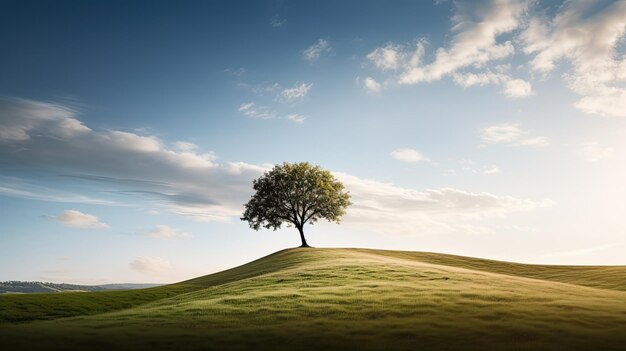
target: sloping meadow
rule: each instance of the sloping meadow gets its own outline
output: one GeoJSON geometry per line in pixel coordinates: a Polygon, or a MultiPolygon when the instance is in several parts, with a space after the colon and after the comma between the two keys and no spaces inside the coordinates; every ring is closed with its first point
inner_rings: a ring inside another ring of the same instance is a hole
{"type": "MultiPolygon", "coordinates": [[[[0,344],[16,349],[177,349],[302,349],[422,349],[553,350],[622,349],[626,342],[626,314],[625,267],[580,267],[525,265],[440,254],[356,249],[305,249],[285,250],[231,270],[160,288],[169,290],[172,294],[124,308],[119,306],[104,313],[25,323],[5,323],[0,325],[0,344]]],[[[101,303],[95,296],[102,293],[69,293],[54,295],[70,300],[79,295],[97,305],[101,303]]],[[[0,299],[2,315],[7,314],[6,301],[0,299]]],[[[140,293],[141,290],[118,293],[140,293]]]]}

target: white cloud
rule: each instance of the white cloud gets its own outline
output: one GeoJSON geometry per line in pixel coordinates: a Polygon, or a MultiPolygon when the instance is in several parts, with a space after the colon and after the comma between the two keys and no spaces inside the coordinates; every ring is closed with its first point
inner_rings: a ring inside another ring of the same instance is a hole
{"type": "Polygon", "coordinates": [[[513,146],[543,147],[549,145],[549,140],[545,137],[527,137],[528,132],[521,129],[519,124],[515,123],[503,123],[501,124],[492,125],[482,129],[480,137],[481,141],[481,145],[502,144],[513,146]]]}
{"type": "Polygon", "coordinates": [[[24,141],[30,139],[31,135],[39,130],[45,130],[52,136],[60,138],[72,137],[84,133],[92,131],[75,118],[77,111],[70,107],[58,104],[15,98],[0,98],[0,127],[0,142],[24,141]]]}
{"type": "Polygon", "coordinates": [[[396,160],[408,163],[428,162],[430,160],[417,151],[413,149],[407,148],[398,149],[394,150],[389,154],[396,160]]]}
{"type": "Polygon", "coordinates": [[[439,48],[436,52],[434,61],[428,64],[423,64],[421,59],[424,51],[423,45],[418,47],[413,55],[418,57],[413,58],[405,68],[399,79],[400,84],[414,84],[422,82],[432,82],[453,74],[459,70],[470,66],[479,67],[489,62],[507,57],[514,53],[513,43],[509,40],[501,41],[497,40],[503,35],[510,33],[520,26],[522,16],[528,7],[529,1],[501,0],[493,0],[486,3],[482,2],[457,2],[452,27],[455,33],[449,48],[439,48]]]}
{"type": "Polygon", "coordinates": [[[626,117],[626,89],[621,88],[601,87],[596,87],[595,91],[591,94],[580,99],[574,106],[589,114],[593,114],[601,116],[614,117],[626,117]]]}
{"type": "Polygon", "coordinates": [[[121,145],[124,149],[141,152],[153,152],[158,151],[162,148],[160,142],[155,136],[143,136],[132,133],[120,131],[108,131],[108,132],[100,134],[99,137],[104,139],[105,142],[114,145],[121,145]]]}
{"type": "Polygon", "coordinates": [[[501,69],[509,65],[497,63],[507,60],[532,77],[537,73],[545,77],[562,63],[567,70],[563,76],[569,88],[581,97],[574,106],[588,114],[610,117],[626,117],[626,57],[623,44],[626,37],[626,1],[565,1],[553,11],[544,3],[532,0],[482,0],[477,1],[455,2],[452,20],[452,35],[450,43],[434,50],[434,59],[427,63],[426,55],[428,43],[422,39],[412,46],[389,43],[373,50],[366,57],[378,70],[391,73],[398,84],[413,84],[433,82],[451,76],[454,82],[462,87],[493,85],[501,86],[506,97],[513,98],[524,98],[534,94],[531,81],[512,76],[508,69],[501,69]],[[529,61],[520,64],[516,58],[529,61]]]}
{"type": "Polygon", "coordinates": [[[504,87],[503,94],[510,98],[521,98],[529,96],[533,94],[532,86],[530,82],[520,79],[513,78],[508,74],[509,66],[507,65],[498,65],[496,68],[496,72],[489,70],[477,73],[470,72],[466,73],[461,73],[457,72],[452,75],[454,82],[458,85],[466,88],[468,87],[477,86],[496,85],[504,87]]]}
{"type": "Polygon", "coordinates": [[[501,73],[496,73],[489,71],[484,72],[476,73],[456,73],[453,75],[453,79],[456,84],[465,88],[474,86],[497,85],[501,84],[507,81],[509,77],[501,73]]]}
{"type": "Polygon", "coordinates": [[[188,238],[192,236],[191,234],[185,232],[178,229],[173,228],[166,225],[157,225],[154,229],[144,233],[148,236],[155,238],[169,239],[182,238],[188,238]]]}
{"type": "Polygon", "coordinates": [[[197,149],[199,147],[195,144],[190,142],[182,141],[178,141],[173,143],[173,148],[178,151],[185,152],[191,152],[197,149]]]}
{"type": "Polygon", "coordinates": [[[226,169],[229,174],[234,175],[243,175],[247,174],[252,173],[262,174],[272,168],[273,166],[272,164],[268,164],[256,165],[243,162],[230,162],[222,166],[226,169]]]}
{"type": "Polygon", "coordinates": [[[335,172],[336,176],[343,182],[354,197],[357,206],[371,206],[383,209],[396,210],[403,208],[410,211],[415,210],[430,212],[447,212],[456,213],[460,210],[469,213],[484,213],[508,211],[512,209],[517,210],[526,210],[547,205],[550,201],[537,202],[528,200],[522,200],[507,196],[498,196],[484,192],[480,193],[474,193],[452,188],[433,189],[421,191],[399,187],[392,184],[359,178],[348,174],[335,172]]]}
{"type": "Polygon", "coordinates": [[[239,106],[238,111],[244,115],[251,118],[266,120],[267,119],[272,119],[276,117],[276,113],[270,108],[265,106],[259,106],[252,102],[244,103],[239,106]]]}
{"type": "Polygon", "coordinates": [[[519,98],[531,95],[532,91],[530,82],[512,78],[508,72],[508,65],[496,65],[495,72],[487,67],[497,61],[512,56],[515,51],[512,39],[501,40],[501,37],[511,34],[521,26],[530,1],[506,0],[491,0],[489,1],[456,2],[454,15],[452,21],[453,37],[448,47],[440,47],[435,52],[435,59],[427,64],[424,59],[428,42],[422,39],[411,46],[389,43],[370,52],[366,57],[374,66],[382,71],[398,71],[396,78],[398,83],[407,85],[437,81],[447,77],[452,77],[454,82],[463,87],[491,85],[500,85],[504,87],[503,93],[509,98],[519,98]],[[482,70],[478,72],[466,72],[467,69],[482,70]]]}
{"type": "Polygon", "coordinates": [[[493,165],[489,167],[488,167],[483,170],[483,174],[488,175],[496,174],[500,173],[500,168],[494,165],[493,165]]]}
{"type": "Polygon", "coordinates": [[[69,227],[85,229],[97,229],[106,228],[110,227],[107,224],[100,222],[98,217],[94,215],[84,213],[77,210],[66,210],[60,215],[53,217],[56,220],[61,223],[65,226],[69,227]]]}
{"type": "Polygon", "coordinates": [[[528,82],[521,79],[511,79],[506,82],[504,93],[507,97],[516,98],[529,96],[533,93],[531,84],[528,82]]]}
{"type": "Polygon", "coordinates": [[[287,88],[281,91],[278,96],[277,99],[282,102],[287,103],[292,103],[297,102],[303,100],[307,96],[311,89],[313,85],[312,83],[308,84],[304,83],[300,83],[291,88],[287,88]]]}
{"type": "Polygon", "coordinates": [[[364,87],[367,91],[375,93],[380,91],[381,89],[381,84],[379,83],[374,79],[370,77],[366,77],[363,82],[364,87]]]}
{"type": "Polygon", "coordinates": [[[143,256],[137,256],[130,264],[131,268],[141,272],[152,273],[163,273],[171,270],[172,266],[169,261],[159,257],[143,256]]]}
{"type": "MultiPolygon", "coordinates": [[[[213,221],[228,222],[241,216],[242,206],[252,195],[252,181],[273,166],[268,164],[258,165],[241,162],[210,162],[207,167],[189,167],[183,156],[187,152],[191,158],[203,158],[196,150],[182,152],[167,148],[169,144],[151,136],[142,136],[146,139],[123,135],[125,139],[143,146],[114,145],[107,138],[112,132],[92,130],[84,134],[62,139],[50,137],[47,128],[28,135],[28,139],[0,144],[0,161],[2,165],[17,169],[24,167],[29,169],[34,176],[46,173],[62,174],[74,184],[80,182],[82,188],[89,186],[92,191],[124,197],[124,202],[135,201],[147,202],[150,208],[192,218],[201,221],[213,221]]],[[[438,232],[449,230],[481,230],[482,226],[469,223],[474,219],[485,216],[502,216],[514,211],[541,207],[544,203],[482,193],[472,193],[457,189],[415,190],[363,179],[347,174],[337,173],[353,196],[354,205],[349,209],[347,221],[356,225],[369,224],[385,233],[391,230],[405,233],[438,232]]],[[[399,152],[408,161],[423,161],[424,157],[417,156],[411,152],[399,152]]],[[[11,182],[6,185],[11,189],[11,182]]]]}
{"type": "Polygon", "coordinates": [[[585,160],[593,162],[608,159],[612,157],[614,153],[614,149],[612,147],[603,145],[598,142],[587,142],[583,144],[582,151],[583,156],[585,160]]]}
{"type": "Polygon", "coordinates": [[[553,205],[551,200],[534,201],[519,199],[508,196],[498,196],[488,193],[474,193],[452,188],[432,189],[421,191],[399,187],[389,183],[384,183],[373,180],[363,179],[343,173],[334,173],[343,182],[352,197],[353,205],[347,211],[345,223],[376,232],[399,234],[429,234],[459,232],[484,232],[488,230],[480,222],[484,219],[492,217],[500,217],[516,211],[527,211],[553,205]]]}
{"type": "Polygon", "coordinates": [[[324,52],[329,52],[331,49],[330,45],[328,41],[324,39],[319,39],[317,41],[302,52],[303,58],[308,61],[312,62],[318,60],[324,52]]]}
{"type": "Polygon", "coordinates": [[[286,116],[287,120],[289,120],[297,124],[303,124],[306,119],[306,117],[302,115],[298,114],[290,114],[286,116]]]}
{"type": "Polygon", "coordinates": [[[533,56],[530,65],[534,71],[545,74],[554,70],[559,61],[567,60],[571,65],[571,69],[565,76],[570,88],[582,97],[574,106],[587,113],[610,117],[615,116],[626,117],[626,94],[624,68],[626,64],[626,56],[617,54],[616,48],[624,38],[626,31],[626,1],[619,1],[603,3],[590,1],[566,1],[552,19],[537,15],[530,19],[528,28],[523,33],[524,52],[533,56]]]}
{"type": "Polygon", "coordinates": [[[520,128],[518,124],[503,123],[486,127],[482,132],[481,137],[481,141],[485,144],[510,143],[520,139],[524,133],[520,128]]]}
{"type": "MultiPolygon", "coordinates": [[[[30,169],[30,174],[60,174],[65,176],[55,181],[59,183],[72,179],[74,184],[95,186],[103,196],[110,198],[124,198],[119,202],[127,204],[131,201],[149,201],[159,209],[205,221],[228,221],[239,215],[252,179],[262,173],[261,166],[217,162],[214,153],[194,150],[180,151],[180,145],[171,148],[157,137],[121,131],[87,129],[81,132],[63,137],[58,136],[59,125],[64,125],[64,118],[74,118],[76,116],[51,119],[39,103],[15,99],[7,109],[14,112],[10,125],[24,125],[19,118],[32,121],[35,116],[47,122],[33,121],[39,126],[35,129],[24,129],[26,137],[0,142],[0,163],[2,167],[30,169]]],[[[0,192],[11,196],[54,201],[114,204],[118,201],[98,200],[83,196],[46,191],[36,194],[28,190],[32,183],[37,184],[35,179],[21,183],[12,181],[1,182],[0,192]]],[[[49,105],[50,113],[55,117],[60,105],[49,105]]],[[[6,116],[1,108],[8,107],[0,104],[0,116],[6,116]]]]}
{"type": "Polygon", "coordinates": [[[366,56],[368,60],[369,60],[373,63],[376,68],[383,70],[396,70],[400,68],[405,64],[406,54],[403,48],[396,44],[392,43],[389,43],[383,47],[377,48],[366,56]]]}

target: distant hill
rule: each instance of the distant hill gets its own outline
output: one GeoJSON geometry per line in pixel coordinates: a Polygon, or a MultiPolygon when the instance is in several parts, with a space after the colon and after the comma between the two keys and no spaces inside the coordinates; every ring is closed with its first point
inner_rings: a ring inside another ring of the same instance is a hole
{"type": "Polygon", "coordinates": [[[119,283],[115,284],[108,284],[98,285],[97,287],[103,288],[105,290],[130,290],[143,289],[155,287],[164,285],[162,284],[148,284],[128,283],[119,283]]]}
{"type": "Polygon", "coordinates": [[[25,294],[26,293],[46,293],[69,292],[89,292],[115,290],[126,290],[141,289],[158,286],[160,284],[121,284],[87,285],[81,285],[61,283],[42,282],[10,281],[3,282],[0,282],[0,294],[15,293],[25,294]]]}
{"type": "Polygon", "coordinates": [[[332,249],[298,248],[284,250],[235,268],[175,284],[139,290],[52,294],[7,294],[0,296],[0,349],[15,350],[240,350],[567,350],[623,350],[626,343],[626,266],[561,266],[520,264],[433,253],[359,249],[332,249]]]}

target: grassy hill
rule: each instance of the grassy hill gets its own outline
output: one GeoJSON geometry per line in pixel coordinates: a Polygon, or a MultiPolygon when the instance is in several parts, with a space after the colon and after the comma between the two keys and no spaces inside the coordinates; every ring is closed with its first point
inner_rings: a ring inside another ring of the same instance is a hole
{"type": "Polygon", "coordinates": [[[431,253],[352,249],[297,249],[281,251],[240,267],[176,284],[141,290],[106,292],[12,295],[0,296],[0,348],[77,350],[88,349],[170,349],[174,350],[273,349],[331,349],[518,350],[626,350],[626,266],[594,267],[527,265],[431,253]]]}

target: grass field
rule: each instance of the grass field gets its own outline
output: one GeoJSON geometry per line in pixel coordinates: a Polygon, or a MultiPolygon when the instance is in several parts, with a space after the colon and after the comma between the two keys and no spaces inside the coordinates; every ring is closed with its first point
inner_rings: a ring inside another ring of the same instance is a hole
{"type": "Polygon", "coordinates": [[[237,268],[176,284],[143,290],[107,292],[14,295],[0,296],[0,350],[48,349],[52,350],[119,349],[136,350],[153,349],[192,350],[256,349],[343,350],[401,350],[626,350],[626,266],[596,267],[525,265],[441,254],[357,249],[298,249],[281,251],[237,268]]]}

